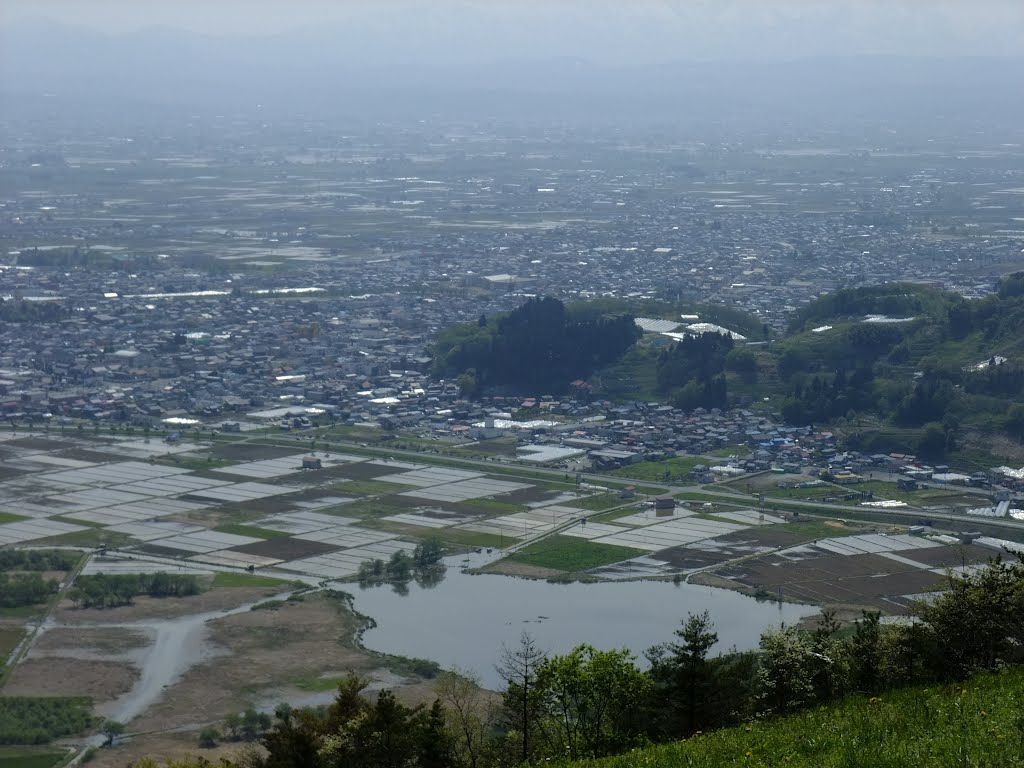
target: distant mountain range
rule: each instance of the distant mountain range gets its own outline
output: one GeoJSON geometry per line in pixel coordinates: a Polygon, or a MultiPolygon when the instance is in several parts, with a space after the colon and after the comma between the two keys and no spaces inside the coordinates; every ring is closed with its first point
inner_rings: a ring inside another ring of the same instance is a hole
{"type": "MultiPolygon", "coordinates": [[[[260,38],[212,37],[171,28],[153,28],[118,36],[47,21],[24,21],[0,30],[0,90],[8,92],[137,97],[174,102],[215,102],[220,99],[329,99],[338,94],[404,90],[412,92],[573,94],[594,98],[618,95],[681,109],[729,106],[735,109],[844,108],[849,111],[926,109],[930,115],[976,109],[1014,116],[1023,108],[1015,97],[1024,71],[1024,58],[821,57],[794,61],[773,60],[687,61],[687,52],[652,37],[663,61],[599,63],[564,51],[543,35],[519,57],[509,44],[489,47],[496,30],[480,28],[476,36],[467,32],[467,23],[449,30],[441,18],[428,28],[412,29],[399,18],[392,24],[366,21],[314,30],[294,30],[260,38]]],[[[645,30],[637,28],[628,37],[634,39],[645,30]]]]}

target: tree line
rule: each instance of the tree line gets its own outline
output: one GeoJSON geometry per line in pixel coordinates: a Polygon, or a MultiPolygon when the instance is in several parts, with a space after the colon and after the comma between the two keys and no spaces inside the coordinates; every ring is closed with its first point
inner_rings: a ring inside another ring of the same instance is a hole
{"type": "Polygon", "coordinates": [[[672,640],[647,650],[648,669],[641,669],[627,650],[600,650],[585,644],[564,655],[548,655],[525,633],[517,647],[505,649],[498,669],[506,685],[499,701],[490,700],[473,682],[452,673],[441,675],[434,704],[409,707],[384,690],[372,700],[364,696],[366,682],[352,675],[341,683],[333,705],[315,709],[279,708],[271,726],[259,739],[263,753],[248,752],[236,765],[251,768],[491,768],[608,756],[646,744],[676,740],[701,732],[831,704],[851,695],[869,697],[909,685],[956,683],[979,671],[1024,663],[1024,565],[996,560],[977,572],[950,576],[948,590],[931,601],[917,605],[915,615],[902,624],[884,625],[877,613],[865,612],[850,634],[842,634],[833,614],[825,611],[815,629],[784,627],[764,632],[756,652],[710,655],[719,638],[708,613],[687,616],[672,640]]]}
{"type": "Polygon", "coordinates": [[[443,566],[439,565],[443,554],[443,544],[438,536],[428,536],[416,545],[411,556],[404,550],[395,551],[387,561],[377,558],[360,563],[357,574],[359,583],[363,586],[384,584],[384,582],[399,583],[407,582],[414,578],[428,582],[443,574],[443,566]]]}
{"type": "Polygon", "coordinates": [[[96,722],[92,714],[92,701],[87,698],[61,697],[12,697],[0,697],[0,745],[32,745],[47,744],[58,738],[77,735],[94,726],[96,722]]]}
{"type": "Polygon", "coordinates": [[[43,579],[39,573],[23,573],[11,574],[0,572],[0,608],[16,608],[34,605],[45,602],[48,597],[55,593],[58,587],[58,581],[51,579],[43,579]]]}
{"type": "Polygon", "coordinates": [[[683,410],[723,408],[728,407],[728,394],[725,373],[727,362],[736,345],[731,335],[714,332],[705,332],[698,335],[688,336],[673,344],[659,354],[656,367],[657,385],[660,392],[667,394],[672,405],[683,410]]]}
{"type": "Polygon", "coordinates": [[[80,553],[71,551],[52,550],[15,549],[13,550],[0,550],[0,571],[69,571],[74,567],[80,557],[80,553]]]}
{"type": "Polygon", "coordinates": [[[106,608],[132,604],[136,596],[145,595],[158,598],[191,596],[198,594],[201,590],[198,578],[193,575],[172,574],[162,572],[153,574],[120,574],[116,575],[100,574],[81,576],[76,579],[74,588],[69,591],[68,596],[78,607],[89,608],[106,608]]]}

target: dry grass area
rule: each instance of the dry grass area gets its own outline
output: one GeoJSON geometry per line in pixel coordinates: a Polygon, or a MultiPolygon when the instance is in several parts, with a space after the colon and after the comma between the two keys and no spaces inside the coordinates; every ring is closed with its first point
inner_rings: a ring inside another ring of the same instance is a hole
{"type": "Polygon", "coordinates": [[[359,621],[327,596],[309,596],[303,602],[287,603],[274,610],[257,610],[216,620],[209,624],[212,641],[224,654],[188,671],[179,682],[166,691],[166,695],[144,715],[132,723],[132,730],[144,731],[196,725],[220,720],[229,713],[240,711],[272,690],[279,691],[295,681],[318,676],[326,670],[367,674],[381,665],[379,659],[352,646],[351,640],[359,621]]]}
{"type": "MultiPolygon", "coordinates": [[[[196,741],[197,731],[207,724],[220,725],[227,715],[254,705],[271,707],[285,699],[296,705],[330,702],[331,690],[313,694],[299,684],[320,677],[339,678],[352,671],[374,682],[368,693],[390,687],[409,705],[432,702],[436,695],[431,681],[402,678],[383,669],[380,657],[355,647],[353,639],[362,622],[339,601],[325,594],[310,594],[300,601],[282,602],[277,607],[244,612],[209,620],[207,642],[213,652],[169,686],[147,711],[127,724],[129,733],[138,734],[116,748],[98,750],[93,766],[128,767],[145,755],[162,759],[196,753],[213,760],[240,749],[232,744],[213,750],[199,750],[196,741]]],[[[134,606],[105,610],[82,610],[63,605],[55,618],[64,624],[41,634],[28,657],[14,669],[3,691],[4,695],[70,695],[91,697],[101,707],[130,691],[139,678],[138,661],[153,641],[149,631],[132,623],[179,617],[233,608],[279,592],[272,588],[224,588],[183,599],[139,599],[134,606]],[[88,626],[93,623],[121,626],[88,626]]]]}
{"type": "Polygon", "coordinates": [[[1024,461],[1024,446],[1002,435],[985,433],[974,430],[966,431],[962,439],[964,445],[987,452],[994,456],[1020,461],[1024,461]]]}
{"type": "Polygon", "coordinates": [[[152,758],[160,765],[171,759],[177,760],[187,756],[202,757],[217,765],[221,757],[231,758],[247,747],[236,744],[224,744],[212,749],[200,749],[197,745],[197,739],[195,733],[167,733],[165,734],[153,734],[125,739],[114,748],[104,748],[97,751],[94,758],[88,763],[89,768],[128,768],[135,765],[143,758],[152,758]]]}
{"type": "Polygon", "coordinates": [[[89,696],[97,703],[110,701],[129,691],[139,675],[137,668],[121,661],[108,661],[86,660],[76,658],[47,656],[26,659],[13,669],[3,691],[4,696],[89,696]]]}
{"type": "Polygon", "coordinates": [[[75,608],[70,600],[63,600],[53,616],[57,621],[64,624],[117,623],[128,623],[156,619],[169,619],[196,614],[229,609],[245,603],[278,594],[281,587],[214,588],[195,596],[176,598],[153,598],[145,596],[136,597],[133,605],[102,609],[75,608]]]}
{"type": "Polygon", "coordinates": [[[59,627],[48,630],[40,635],[33,645],[33,654],[40,653],[48,654],[63,651],[86,651],[104,654],[119,654],[147,646],[151,641],[147,634],[127,628],[91,627],[59,627]]]}

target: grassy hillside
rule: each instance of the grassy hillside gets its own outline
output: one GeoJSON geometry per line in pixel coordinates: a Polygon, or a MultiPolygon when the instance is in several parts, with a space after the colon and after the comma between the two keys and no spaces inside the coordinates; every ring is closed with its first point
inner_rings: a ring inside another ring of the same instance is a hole
{"type": "Polygon", "coordinates": [[[580,768],[691,768],[803,766],[807,768],[948,768],[959,766],[1006,768],[1024,765],[1024,669],[983,675],[956,686],[915,688],[871,698],[853,698],[836,705],[777,720],[757,722],[745,726],[697,736],[683,742],[641,749],[614,758],[570,764],[580,768]]]}

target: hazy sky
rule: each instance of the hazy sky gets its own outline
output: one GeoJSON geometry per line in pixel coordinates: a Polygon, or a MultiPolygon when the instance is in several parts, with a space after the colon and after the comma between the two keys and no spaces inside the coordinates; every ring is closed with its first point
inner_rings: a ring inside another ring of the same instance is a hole
{"type": "Polygon", "coordinates": [[[299,27],[321,27],[355,21],[385,29],[399,18],[405,26],[422,23],[425,35],[442,28],[446,38],[465,30],[467,35],[493,34],[524,49],[531,48],[531,30],[539,31],[544,51],[521,51],[525,54],[570,55],[626,60],[633,56],[649,59],[655,54],[646,43],[663,48],[679,43],[675,58],[707,58],[764,55],[794,57],[827,53],[845,54],[868,53],[1019,55],[1024,47],[1024,0],[161,0],[0,0],[0,24],[28,18],[47,18],[119,34],[149,26],[172,26],[215,35],[265,35],[299,27]]]}

